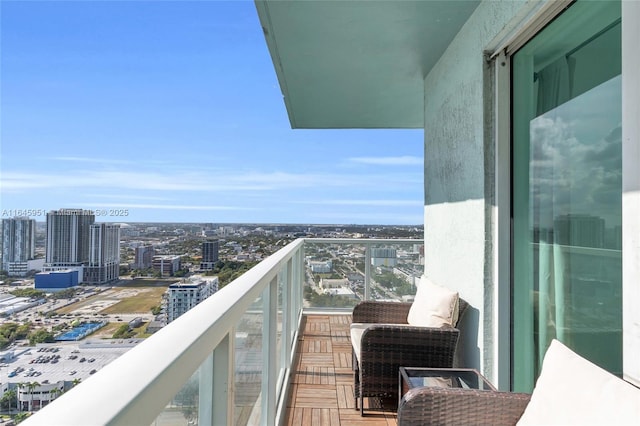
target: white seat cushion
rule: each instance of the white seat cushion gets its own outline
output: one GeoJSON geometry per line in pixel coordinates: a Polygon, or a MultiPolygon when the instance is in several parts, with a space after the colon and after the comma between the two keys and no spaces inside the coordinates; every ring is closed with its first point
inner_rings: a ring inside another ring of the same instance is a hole
{"type": "Polygon", "coordinates": [[[417,286],[417,291],[407,317],[407,323],[414,326],[435,327],[441,327],[446,325],[453,326],[457,325],[459,306],[459,297],[458,293],[433,283],[427,278],[423,276],[420,280],[417,286]]]}
{"type": "Polygon", "coordinates": [[[367,327],[373,325],[369,323],[352,323],[350,326],[350,334],[352,346],[358,362],[360,362],[361,343],[361,339],[364,332],[367,327]]]}
{"type": "Polygon", "coordinates": [[[350,336],[353,349],[357,359],[360,363],[361,344],[362,336],[367,328],[371,326],[378,325],[389,325],[395,327],[406,327],[410,325],[406,324],[388,324],[366,323],[352,323],[350,326],[350,336]]]}
{"type": "Polygon", "coordinates": [[[557,340],[553,340],[545,355],[541,371],[529,403],[517,425],[532,425],[640,425],[640,390],[578,355],[557,340]]]}

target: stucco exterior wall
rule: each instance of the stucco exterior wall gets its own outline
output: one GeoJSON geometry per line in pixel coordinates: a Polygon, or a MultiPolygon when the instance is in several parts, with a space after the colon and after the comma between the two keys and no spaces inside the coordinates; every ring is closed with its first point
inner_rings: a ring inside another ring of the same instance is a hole
{"type": "Polygon", "coordinates": [[[425,274],[435,282],[458,291],[472,305],[461,325],[462,335],[459,348],[461,353],[460,364],[477,368],[493,379],[493,362],[494,326],[491,313],[494,291],[491,207],[494,199],[493,179],[495,166],[492,131],[491,100],[493,89],[491,82],[491,70],[484,59],[484,52],[495,39],[509,27],[528,2],[524,1],[485,1],[478,7],[435,66],[425,79],[425,214],[425,274]]]}

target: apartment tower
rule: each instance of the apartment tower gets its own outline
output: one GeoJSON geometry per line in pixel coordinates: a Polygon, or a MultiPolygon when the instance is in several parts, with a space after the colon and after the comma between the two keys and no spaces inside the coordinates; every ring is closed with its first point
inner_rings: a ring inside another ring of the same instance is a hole
{"type": "Polygon", "coordinates": [[[120,247],[120,225],[100,223],[90,225],[89,260],[88,266],[84,269],[84,282],[88,284],[103,284],[119,280],[120,247]]]}
{"type": "Polygon", "coordinates": [[[28,269],[28,265],[27,261],[33,259],[35,255],[35,239],[36,223],[34,219],[30,219],[26,217],[17,217],[2,220],[2,250],[0,254],[1,260],[1,268],[9,273],[9,275],[24,275],[28,269]]]}
{"type": "Polygon", "coordinates": [[[148,245],[137,247],[135,249],[135,257],[134,268],[141,270],[148,269],[152,267],[152,260],[155,254],[154,246],[148,245]]]}
{"type": "Polygon", "coordinates": [[[210,240],[202,242],[202,260],[200,266],[200,270],[212,270],[219,258],[219,240],[210,240]]]}
{"type": "Polygon", "coordinates": [[[45,268],[60,269],[66,267],[82,266],[88,264],[89,260],[90,227],[95,221],[95,215],[90,210],[74,209],[62,209],[55,211],[50,211],[47,215],[47,228],[46,259],[45,268]]]}

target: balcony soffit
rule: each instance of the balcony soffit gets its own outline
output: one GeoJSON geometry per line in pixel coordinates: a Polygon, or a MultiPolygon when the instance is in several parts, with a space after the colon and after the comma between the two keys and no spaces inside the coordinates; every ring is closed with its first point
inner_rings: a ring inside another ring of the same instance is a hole
{"type": "Polygon", "coordinates": [[[424,78],[478,5],[478,1],[264,1],[256,0],[257,10],[284,98],[292,128],[422,128],[424,120],[424,78]]]}

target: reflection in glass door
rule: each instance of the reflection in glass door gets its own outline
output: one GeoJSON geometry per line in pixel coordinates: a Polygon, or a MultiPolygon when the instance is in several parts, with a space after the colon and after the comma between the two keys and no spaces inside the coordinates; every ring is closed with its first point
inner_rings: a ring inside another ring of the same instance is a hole
{"type": "Polygon", "coordinates": [[[622,372],[621,225],[622,165],[621,154],[621,34],[619,2],[600,2],[578,1],[517,52],[512,58],[513,182],[513,384],[516,391],[531,391],[547,348],[553,338],[560,340],[582,355],[611,372],[622,372]]]}

